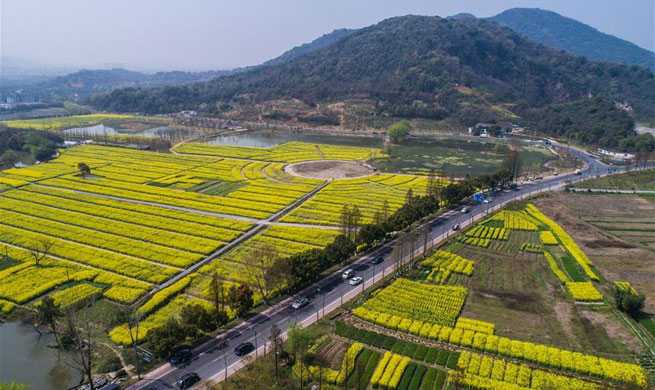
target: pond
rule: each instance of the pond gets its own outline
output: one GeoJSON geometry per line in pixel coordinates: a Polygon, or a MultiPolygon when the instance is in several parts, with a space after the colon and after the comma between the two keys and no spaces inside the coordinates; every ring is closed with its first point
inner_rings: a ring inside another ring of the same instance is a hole
{"type": "MultiPolygon", "coordinates": [[[[433,170],[438,174],[450,177],[462,177],[468,174],[473,175],[491,174],[500,168],[503,160],[510,151],[508,141],[463,137],[426,137],[414,137],[404,144],[389,146],[390,158],[375,161],[371,164],[385,172],[426,173],[433,170]]],[[[364,137],[358,136],[344,136],[325,134],[313,134],[293,132],[277,132],[256,131],[211,138],[205,142],[210,144],[266,148],[292,141],[314,143],[323,143],[337,145],[383,148],[383,140],[381,136],[364,137]]],[[[538,172],[544,162],[555,157],[547,149],[530,146],[523,146],[521,154],[524,170],[538,172]]]]}
{"type": "Polygon", "coordinates": [[[54,343],[54,337],[50,335],[44,335],[39,338],[39,334],[30,326],[17,322],[7,322],[0,325],[0,382],[9,382],[14,381],[28,384],[33,390],[65,390],[79,383],[80,377],[76,371],[64,362],[64,358],[70,360],[70,356],[47,346],[54,343]]]}
{"type": "Polygon", "coordinates": [[[62,131],[63,133],[81,137],[85,135],[93,135],[97,136],[102,135],[112,135],[116,134],[131,135],[137,136],[163,138],[196,136],[201,135],[201,133],[188,130],[183,130],[165,126],[160,126],[137,130],[138,129],[113,127],[107,124],[98,124],[93,126],[70,128],[62,131]]]}
{"type": "Polygon", "coordinates": [[[218,136],[210,139],[204,142],[210,144],[249,147],[267,148],[279,145],[288,142],[294,142],[319,143],[336,145],[353,146],[380,148],[384,145],[382,137],[343,136],[318,133],[283,132],[259,131],[249,131],[236,134],[218,136]]]}

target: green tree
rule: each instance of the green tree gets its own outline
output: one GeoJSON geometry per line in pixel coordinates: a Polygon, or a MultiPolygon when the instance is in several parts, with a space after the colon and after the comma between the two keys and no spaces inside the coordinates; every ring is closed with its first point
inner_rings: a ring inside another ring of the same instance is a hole
{"type": "Polygon", "coordinates": [[[253,292],[248,285],[242,284],[237,285],[232,285],[228,291],[227,300],[232,308],[236,311],[238,316],[242,317],[250,311],[254,304],[253,296],[253,292]]]}
{"type": "Polygon", "coordinates": [[[163,325],[149,331],[148,336],[149,341],[152,346],[153,351],[159,358],[168,358],[176,346],[182,342],[186,337],[187,331],[176,318],[169,317],[163,325]]]}
{"type": "Polygon", "coordinates": [[[90,167],[85,163],[83,162],[79,162],[77,165],[78,169],[84,178],[91,173],[90,167]]]}
{"type": "Polygon", "coordinates": [[[6,150],[0,157],[0,164],[1,164],[7,167],[12,167],[19,161],[18,157],[14,151],[12,150],[6,150]]]}
{"type": "Polygon", "coordinates": [[[387,135],[391,143],[402,143],[408,137],[411,130],[411,123],[407,120],[403,120],[393,124],[387,129],[387,135]]]}
{"type": "Polygon", "coordinates": [[[51,328],[52,332],[55,337],[56,342],[59,347],[60,343],[59,337],[57,329],[57,319],[61,317],[63,314],[58,305],[54,301],[52,297],[46,296],[41,301],[40,305],[37,306],[37,313],[38,321],[43,324],[48,324],[51,328]]]}
{"type": "Polygon", "coordinates": [[[203,306],[197,303],[193,304],[188,304],[183,307],[180,314],[180,318],[183,324],[188,325],[192,325],[205,332],[209,332],[216,329],[216,324],[210,312],[203,306]]]}

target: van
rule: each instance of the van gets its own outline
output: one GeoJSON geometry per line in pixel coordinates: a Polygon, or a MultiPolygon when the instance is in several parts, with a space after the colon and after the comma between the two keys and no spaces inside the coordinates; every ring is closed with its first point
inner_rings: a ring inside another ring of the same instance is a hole
{"type": "Polygon", "coordinates": [[[347,279],[351,278],[354,274],[355,273],[354,270],[350,269],[346,269],[342,274],[342,279],[346,280],[347,279]]]}

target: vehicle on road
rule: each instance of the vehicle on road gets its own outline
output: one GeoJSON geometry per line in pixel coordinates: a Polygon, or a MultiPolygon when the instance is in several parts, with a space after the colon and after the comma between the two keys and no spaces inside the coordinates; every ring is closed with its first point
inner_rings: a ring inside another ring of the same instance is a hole
{"type": "Polygon", "coordinates": [[[178,388],[183,389],[189,389],[195,384],[200,381],[200,376],[196,373],[192,372],[184,375],[177,380],[177,384],[178,388]]]}
{"type": "Polygon", "coordinates": [[[188,362],[192,360],[192,354],[191,350],[187,349],[184,349],[179,351],[172,355],[169,361],[173,366],[178,366],[188,362]]]}
{"type": "Polygon", "coordinates": [[[493,198],[492,197],[489,197],[485,198],[483,202],[485,203],[489,203],[493,202],[493,198]]]}
{"type": "Polygon", "coordinates": [[[371,264],[376,265],[382,263],[384,260],[385,259],[381,256],[380,256],[373,258],[370,262],[371,264]]]}
{"type": "Polygon", "coordinates": [[[355,274],[354,270],[350,269],[346,269],[342,274],[342,278],[345,280],[350,278],[355,274]]]}
{"type": "Polygon", "coordinates": [[[581,173],[580,169],[576,169],[574,173],[576,175],[581,175],[581,173]]]}
{"type": "Polygon", "coordinates": [[[462,214],[466,214],[470,212],[470,209],[468,207],[464,207],[461,210],[461,212],[462,214]]]}
{"type": "Polygon", "coordinates": [[[254,345],[250,342],[246,342],[238,345],[234,348],[234,351],[235,355],[240,356],[238,357],[244,356],[250,353],[255,350],[255,349],[254,345]]]}
{"type": "Polygon", "coordinates": [[[356,286],[362,283],[364,278],[357,276],[350,279],[349,284],[352,286],[356,286]]]}
{"type": "Polygon", "coordinates": [[[291,305],[293,309],[297,309],[296,310],[304,307],[308,305],[310,301],[307,298],[303,297],[302,297],[293,302],[293,304],[291,305]]]}
{"type": "Polygon", "coordinates": [[[459,230],[460,228],[460,224],[457,224],[453,226],[452,230],[455,231],[459,230]]]}
{"type": "Polygon", "coordinates": [[[118,390],[120,387],[120,385],[116,383],[110,383],[98,389],[99,390],[118,390]]]}

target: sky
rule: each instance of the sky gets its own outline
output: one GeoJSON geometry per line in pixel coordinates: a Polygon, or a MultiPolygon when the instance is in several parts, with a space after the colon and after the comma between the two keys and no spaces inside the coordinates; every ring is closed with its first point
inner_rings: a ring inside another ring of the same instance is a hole
{"type": "Polygon", "coordinates": [[[536,0],[528,1],[498,0],[204,0],[0,0],[0,54],[4,57],[13,57],[52,65],[95,68],[122,67],[144,71],[167,70],[216,70],[258,64],[275,57],[292,47],[308,42],[337,28],[359,28],[374,24],[386,18],[410,14],[447,16],[466,11],[480,17],[492,16],[512,7],[526,7],[548,9],[590,25],[602,31],[630,41],[652,51],[655,46],[655,0],[536,0]]]}

